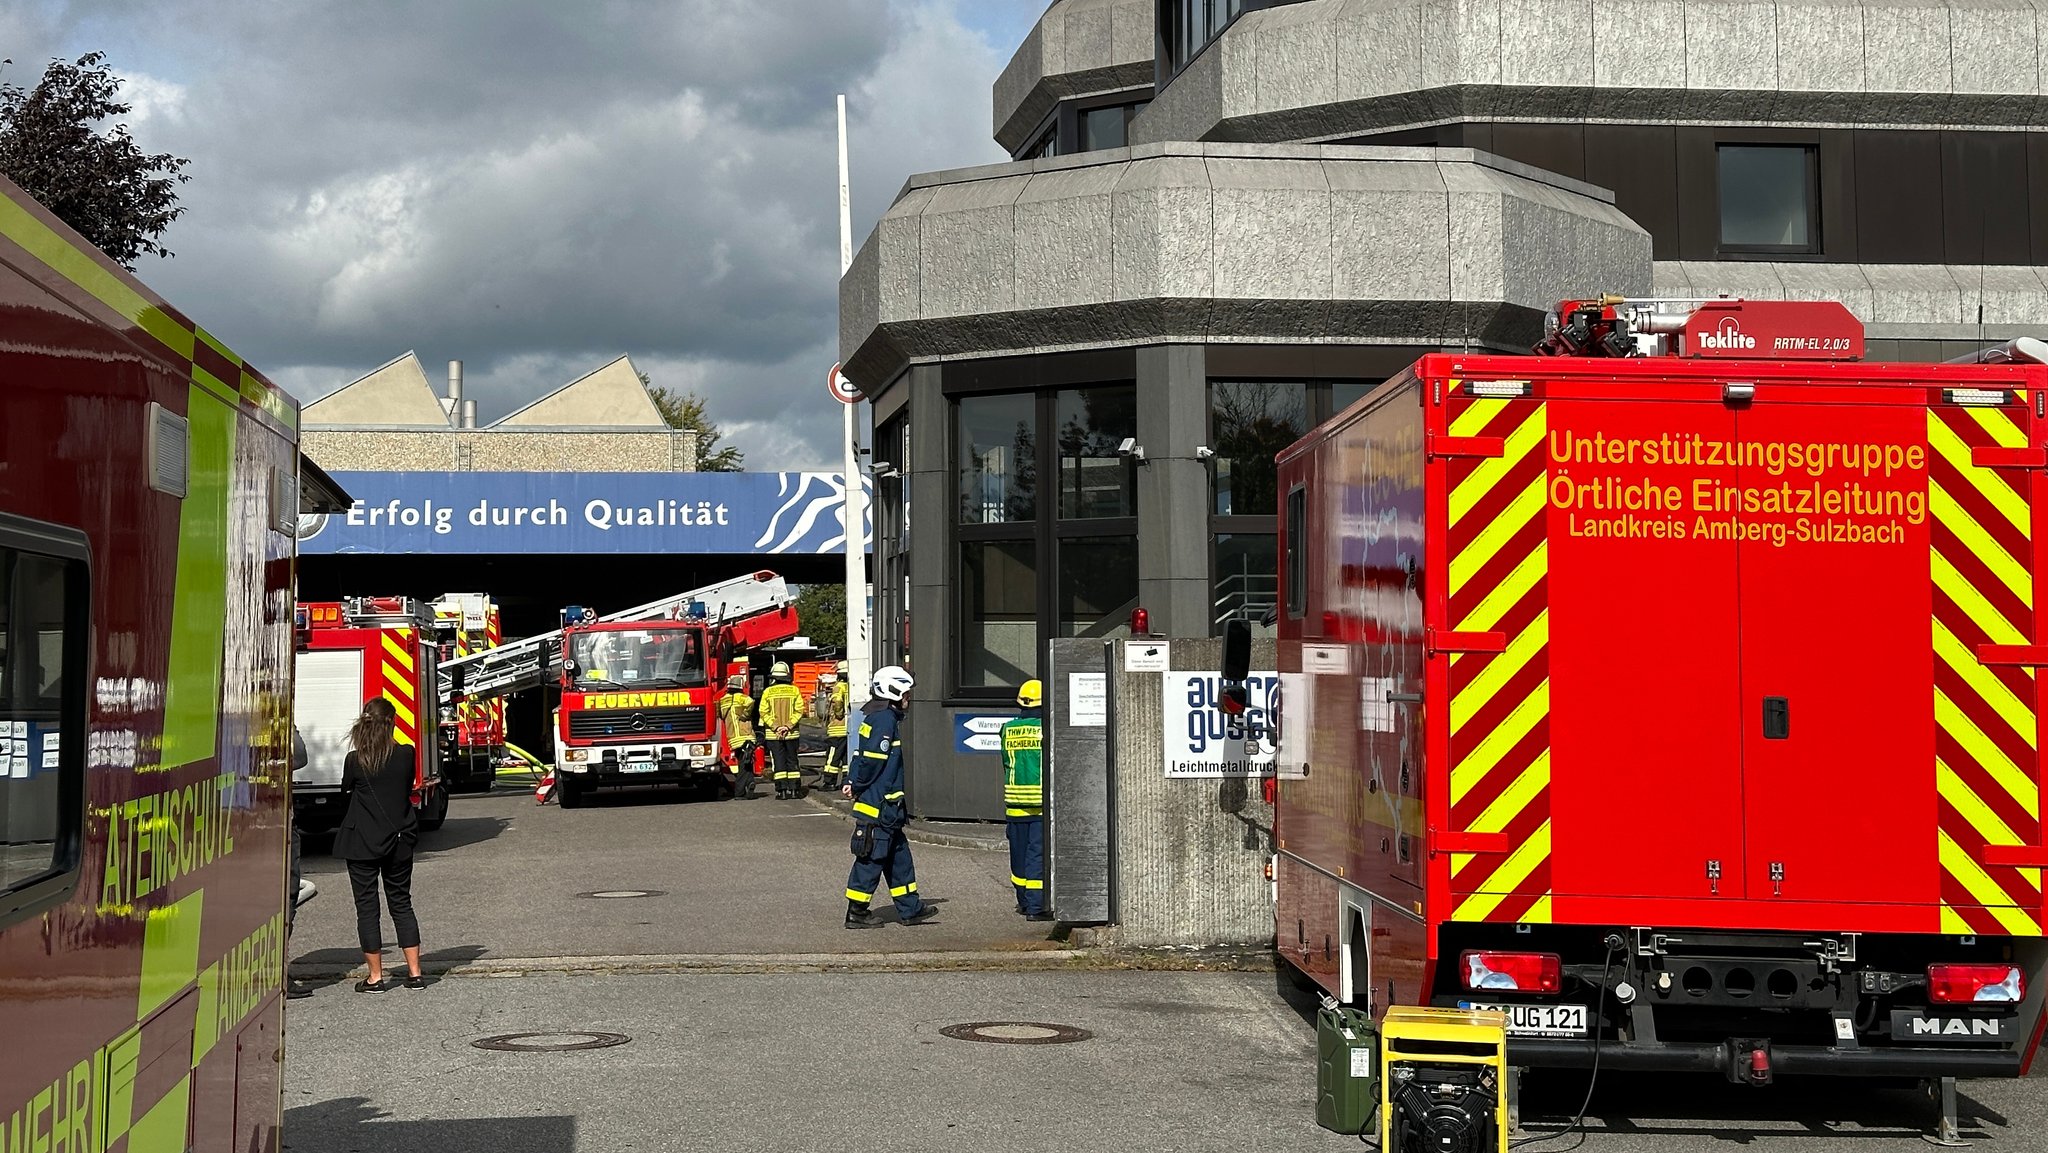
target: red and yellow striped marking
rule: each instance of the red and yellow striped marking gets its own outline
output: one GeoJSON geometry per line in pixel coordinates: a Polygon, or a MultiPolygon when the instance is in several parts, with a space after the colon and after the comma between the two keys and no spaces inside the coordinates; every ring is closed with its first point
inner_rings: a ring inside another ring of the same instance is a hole
{"type": "Polygon", "coordinates": [[[1452,399],[1451,437],[1499,437],[1505,448],[1498,458],[1454,458],[1450,464],[1448,553],[1449,628],[1455,632],[1501,632],[1507,643],[1501,654],[1453,654],[1450,666],[1450,828],[1475,833],[1506,833],[1507,853],[1455,853],[1450,861],[1454,920],[1534,923],[1552,920],[1550,868],[1550,774],[1546,515],[1545,408],[1540,400],[1466,399],[1461,392],[1452,399]]]}
{"type": "Polygon", "coordinates": [[[403,741],[417,745],[418,737],[416,657],[411,647],[414,630],[410,629],[383,630],[381,637],[383,697],[392,704],[396,715],[396,727],[403,741]]]}
{"type": "Polygon", "coordinates": [[[2026,472],[1975,467],[1970,450],[1979,447],[2024,447],[2028,438],[2009,415],[1999,409],[1936,407],[1928,413],[1936,744],[1935,770],[1939,797],[1940,929],[1942,933],[2040,936],[2041,869],[1985,865],[1986,845],[2038,845],[2040,832],[2035,671],[2025,667],[1984,665],[1975,657],[1979,645],[2031,645],[2034,635],[2031,524],[2026,472]]]}

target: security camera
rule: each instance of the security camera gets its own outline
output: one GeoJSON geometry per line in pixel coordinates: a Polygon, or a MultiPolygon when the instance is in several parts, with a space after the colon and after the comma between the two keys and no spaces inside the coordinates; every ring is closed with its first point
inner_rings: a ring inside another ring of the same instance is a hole
{"type": "Polygon", "coordinates": [[[1117,448],[1118,456],[1135,459],[1142,462],[1145,458],[1145,449],[1137,443],[1134,437],[1127,437],[1122,439],[1117,448]]]}
{"type": "Polygon", "coordinates": [[[1194,454],[1197,460],[1206,461],[1213,459],[1216,455],[1214,450],[1210,447],[1206,445],[1199,445],[1194,450],[1194,454]]]}

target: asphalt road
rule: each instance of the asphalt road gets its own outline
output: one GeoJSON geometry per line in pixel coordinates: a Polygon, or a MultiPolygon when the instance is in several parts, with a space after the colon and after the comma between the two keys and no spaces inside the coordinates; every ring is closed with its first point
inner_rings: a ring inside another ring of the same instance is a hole
{"type": "MultiPolygon", "coordinates": [[[[313,974],[314,996],[288,1003],[286,1148],[303,1153],[555,1153],[604,1150],[1236,1150],[1357,1148],[1314,1125],[1314,1037],[1309,1004],[1271,973],[1115,971],[1084,967],[1013,971],[1013,965],[1053,962],[1061,945],[1011,912],[1004,853],[918,845],[920,889],[944,902],[938,924],[848,932],[840,927],[848,824],[804,802],[684,803],[669,794],[622,794],[569,813],[512,790],[458,799],[446,829],[423,837],[415,886],[433,971],[455,970],[425,990],[357,995],[340,974],[360,961],[342,865],[313,850],[305,862],[323,894],[302,910],[293,945],[299,972],[313,974]],[[660,959],[682,956],[774,968],[777,958],[840,953],[886,967],[944,967],[947,957],[979,958],[984,971],[648,972],[660,959]],[[941,1035],[947,1024],[992,1020],[1050,1022],[1090,1030],[1092,1038],[1064,1045],[986,1044],[941,1035]],[[469,1043],[493,1034],[595,1029],[631,1037],[616,1048],[541,1053],[484,1051],[469,1043]],[[591,899],[580,892],[654,890],[647,898],[591,899]]],[[[1748,1145],[1795,1153],[1882,1153],[1922,1148],[1931,1108],[1909,1090],[1791,1081],[1757,1092],[1706,1079],[1607,1075],[1601,1076],[1582,1147],[1589,1153],[1692,1153],[1748,1145]]],[[[1965,1134],[1988,1150],[2048,1150],[2048,1097],[2038,1079],[1965,1084],[1965,1134]]],[[[1579,1106],[1584,1077],[1559,1074],[1532,1079],[1525,1100],[1530,1133],[1558,1133],[1579,1106]]],[[[1567,1153],[1577,1139],[1567,1134],[1528,1153],[1567,1153]]]]}

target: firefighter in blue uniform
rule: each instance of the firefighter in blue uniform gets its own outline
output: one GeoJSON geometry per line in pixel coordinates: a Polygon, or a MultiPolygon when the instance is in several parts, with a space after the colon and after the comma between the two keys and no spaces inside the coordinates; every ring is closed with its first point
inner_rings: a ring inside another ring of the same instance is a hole
{"type": "Polygon", "coordinates": [[[904,796],[900,721],[914,680],[908,671],[892,664],[875,672],[872,683],[872,700],[863,708],[856,754],[851,759],[849,780],[841,794],[852,798],[856,824],[852,845],[854,859],[845,890],[848,903],[844,927],[863,928],[877,923],[869,906],[877,891],[877,882],[885,878],[901,924],[919,924],[931,918],[937,910],[918,894],[911,851],[904,830],[908,817],[904,796]]]}

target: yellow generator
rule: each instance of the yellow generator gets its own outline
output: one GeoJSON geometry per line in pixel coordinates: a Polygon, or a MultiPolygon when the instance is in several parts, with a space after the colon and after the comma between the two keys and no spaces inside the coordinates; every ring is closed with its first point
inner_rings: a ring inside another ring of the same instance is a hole
{"type": "Polygon", "coordinates": [[[1498,1011],[1419,1007],[1391,1007],[1380,1024],[1380,1148],[1387,1153],[1507,1153],[1509,1146],[1505,1015],[1498,1011]]]}

